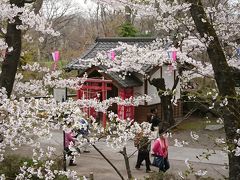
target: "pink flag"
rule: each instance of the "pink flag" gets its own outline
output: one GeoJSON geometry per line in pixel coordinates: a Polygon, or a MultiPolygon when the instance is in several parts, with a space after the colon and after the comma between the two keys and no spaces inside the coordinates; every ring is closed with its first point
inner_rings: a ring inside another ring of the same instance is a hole
{"type": "Polygon", "coordinates": [[[54,62],[58,62],[60,58],[60,54],[59,51],[55,51],[51,53],[53,54],[52,55],[54,62]]]}
{"type": "Polygon", "coordinates": [[[54,54],[55,58],[54,61],[58,62],[60,58],[60,54],[59,51],[55,51],[54,54]]]}
{"type": "Polygon", "coordinates": [[[173,61],[176,61],[177,57],[177,52],[176,51],[172,51],[172,57],[173,61]]]}
{"type": "Polygon", "coordinates": [[[111,59],[114,60],[116,55],[114,51],[112,51],[111,54],[111,59]]]}
{"type": "Polygon", "coordinates": [[[109,59],[114,60],[116,55],[114,51],[111,51],[107,53],[109,59]]]}

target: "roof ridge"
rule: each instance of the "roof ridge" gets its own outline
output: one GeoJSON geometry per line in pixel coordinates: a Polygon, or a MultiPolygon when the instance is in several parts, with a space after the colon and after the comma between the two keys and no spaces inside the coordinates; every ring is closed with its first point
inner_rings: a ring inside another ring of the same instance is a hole
{"type": "Polygon", "coordinates": [[[99,42],[151,42],[157,39],[154,37],[98,37],[98,39],[97,37],[95,41],[96,43],[99,42]]]}

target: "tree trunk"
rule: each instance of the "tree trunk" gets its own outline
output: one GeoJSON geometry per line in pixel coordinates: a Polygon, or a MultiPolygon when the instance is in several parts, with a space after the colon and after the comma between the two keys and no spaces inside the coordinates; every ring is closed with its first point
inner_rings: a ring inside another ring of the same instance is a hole
{"type": "Polygon", "coordinates": [[[164,96],[162,95],[160,96],[161,100],[161,104],[163,112],[164,121],[163,124],[164,130],[169,127],[173,126],[175,123],[175,121],[173,117],[173,106],[171,102],[171,100],[173,96],[172,95],[168,95],[164,96]]]}
{"type": "Polygon", "coordinates": [[[130,167],[129,160],[128,156],[127,155],[126,148],[124,145],[123,149],[122,154],[124,157],[124,159],[126,167],[128,178],[130,180],[132,179],[132,175],[130,167]]]}
{"type": "Polygon", "coordinates": [[[38,14],[43,4],[43,0],[36,0],[34,3],[33,7],[35,15],[36,14],[38,14]]]}
{"type": "MultiPolygon", "coordinates": [[[[17,29],[16,26],[21,24],[21,20],[17,17],[15,17],[15,22],[13,23],[9,23],[9,21],[7,25],[6,42],[8,46],[7,52],[4,60],[2,64],[2,72],[0,76],[0,87],[4,87],[6,88],[8,97],[10,97],[12,91],[16,73],[17,71],[18,64],[20,59],[21,49],[21,30],[17,29]],[[13,48],[12,52],[8,49],[13,48]]],[[[19,7],[23,7],[24,5],[24,1],[10,1],[11,4],[14,4],[19,7]]]]}
{"type": "Polygon", "coordinates": [[[125,6],[125,23],[132,24],[131,17],[132,10],[131,9],[129,6],[125,6]]]}
{"type": "MultiPolygon", "coordinates": [[[[203,38],[206,33],[210,38],[210,36],[214,38],[210,43],[207,49],[208,55],[214,71],[215,78],[219,91],[219,95],[223,98],[228,97],[228,105],[223,108],[224,116],[223,114],[224,119],[224,123],[226,135],[227,143],[230,150],[233,150],[237,147],[233,140],[239,138],[239,134],[236,133],[237,129],[240,129],[240,121],[239,117],[240,113],[239,108],[239,102],[233,97],[236,97],[235,84],[233,80],[233,76],[230,69],[228,65],[222,48],[215,30],[208,20],[202,4],[201,0],[185,0],[188,2],[193,4],[190,9],[191,15],[194,21],[198,31],[203,38]],[[202,19],[206,20],[206,22],[203,22],[202,19]]],[[[231,180],[240,179],[240,156],[235,156],[233,151],[228,152],[229,162],[229,179],[231,180]]]]}
{"type": "MultiPolygon", "coordinates": [[[[16,28],[17,26],[22,24],[22,23],[18,16],[14,18],[15,22],[14,23],[10,23],[8,22],[7,26],[6,41],[8,48],[6,54],[6,55],[2,64],[2,72],[0,76],[0,87],[4,87],[6,88],[8,97],[10,97],[13,87],[17,70],[17,68],[19,64],[22,46],[22,31],[16,28]],[[12,52],[8,49],[13,48],[12,52]]],[[[43,3],[43,0],[36,0],[33,7],[35,13],[36,15],[39,11],[43,3]]],[[[10,0],[10,4],[12,4],[18,7],[23,7],[26,2],[24,1],[26,0],[10,0]]]]}
{"type": "Polygon", "coordinates": [[[175,121],[173,117],[173,109],[172,105],[171,100],[173,96],[171,94],[169,95],[163,95],[162,91],[166,91],[166,87],[164,78],[159,78],[155,79],[155,78],[149,83],[156,87],[159,96],[161,100],[162,111],[164,120],[163,121],[162,127],[159,127],[165,129],[166,129],[175,124],[175,121]]]}

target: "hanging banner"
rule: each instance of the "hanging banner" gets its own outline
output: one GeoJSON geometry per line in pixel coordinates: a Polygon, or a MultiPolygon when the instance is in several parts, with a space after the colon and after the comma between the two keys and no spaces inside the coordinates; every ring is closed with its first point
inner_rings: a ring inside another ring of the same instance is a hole
{"type": "Polygon", "coordinates": [[[167,51],[167,54],[168,58],[174,61],[176,61],[177,57],[177,51],[167,51]]]}
{"type": "Polygon", "coordinates": [[[172,60],[175,61],[176,61],[177,57],[177,52],[176,51],[172,51],[172,60]]]}
{"type": "Polygon", "coordinates": [[[107,52],[109,53],[107,54],[109,59],[114,60],[116,55],[115,51],[109,51],[111,52],[107,52]]]}
{"type": "Polygon", "coordinates": [[[59,51],[54,51],[56,52],[52,52],[52,55],[54,62],[58,62],[60,58],[60,54],[59,51]]]}
{"type": "Polygon", "coordinates": [[[57,63],[60,59],[60,55],[59,51],[56,51],[52,52],[52,57],[54,61],[54,63],[52,67],[53,67],[53,70],[56,70],[57,66],[57,63]]]}

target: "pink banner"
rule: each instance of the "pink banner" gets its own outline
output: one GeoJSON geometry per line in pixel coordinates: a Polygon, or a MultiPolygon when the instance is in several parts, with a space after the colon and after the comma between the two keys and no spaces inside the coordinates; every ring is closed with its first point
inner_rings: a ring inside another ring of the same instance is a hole
{"type": "Polygon", "coordinates": [[[112,51],[111,54],[111,59],[114,60],[116,55],[114,51],[112,51]]]}
{"type": "Polygon", "coordinates": [[[60,58],[60,54],[59,51],[56,51],[52,53],[52,55],[54,62],[58,62],[60,58]]]}
{"type": "Polygon", "coordinates": [[[172,51],[172,57],[173,61],[176,61],[177,57],[177,52],[176,51],[172,51]]]}
{"type": "Polygon", "coordinates": [[[116,53],[114,51],[110,51],[109,53],[108,51],[108,57],[109,59],[114,60],[115,59],[116,53]]]}

